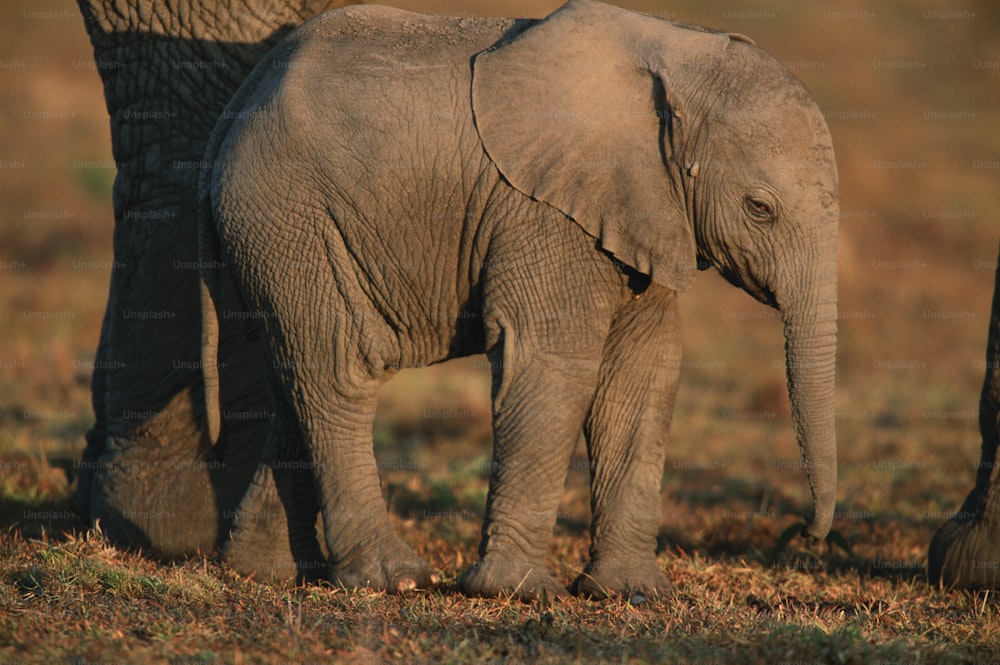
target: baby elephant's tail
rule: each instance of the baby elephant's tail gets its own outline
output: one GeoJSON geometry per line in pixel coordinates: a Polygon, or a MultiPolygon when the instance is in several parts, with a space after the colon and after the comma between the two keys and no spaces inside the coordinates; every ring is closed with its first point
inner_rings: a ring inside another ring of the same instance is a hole
{"type": "Polygon", "coordinates": [[[198,263],[201,309],[201,366],[203,378],[204,394],[203,402],[205,411],[204,416],[209,445],[214,445],[219,441],[221,426],[220,384],[218,359],[219,337],[219,322],[217,309],[220,279],[220,272],[223,268],[221,246],[214,220],[210,195],[211,169],[207,169],[202,175],[199,190],[199,203],[197,229],[198,239],[198,263]]]}

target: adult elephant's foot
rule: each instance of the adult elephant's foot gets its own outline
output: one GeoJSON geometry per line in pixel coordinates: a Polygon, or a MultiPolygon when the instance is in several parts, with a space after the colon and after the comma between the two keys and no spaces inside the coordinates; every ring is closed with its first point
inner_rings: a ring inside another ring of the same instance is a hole
{"type": "Polygon", "coordinates": [[[991,521],[953,518],[940,527],[932,540],[928,554],[928,578],[931,585],[949,588],[978,589],[1000,589],[1000,527],[991,521]]]}
{"type": "Polygon", "coordinates": [[[370,544],[361,547],[357,555],[349,555],[336,561],[331,556],[330,563],[331,576],[333,583],[351,589],[366,588],[394,593],[403,593],[414,590],[435,588],[441,581],[440,575],[396,536],[392,535],[387,542],[374,547],[370,544]]]}
{"type": "Polygon", "coordinates": [[[466,571],[460,583],[461,588],[466,595],[477,597],[511,596],[523,601],[532,601],[542,596],[543,592],[549,598],[569,596],[567,589],[541,565],[502,559],[493,555],[488,555],[466,571]]]}
{"type": "Polygon", "coordinates": [[[641,560],[620,558],[614,559],[601,559],[589,562],[583,573],[574,581],[573,592],[583,598],[602,599],[615,595],[622,595],[635,604],[655,599],[670,590],[672,586],[654,558],[646,557],[641,560]]]}

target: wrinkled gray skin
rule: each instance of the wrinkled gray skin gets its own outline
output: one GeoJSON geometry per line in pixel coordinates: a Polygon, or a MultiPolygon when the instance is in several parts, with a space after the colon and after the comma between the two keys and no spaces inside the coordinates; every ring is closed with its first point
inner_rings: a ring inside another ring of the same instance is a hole
{"type": "Polygon", "coordinates": [[[438,576],[394,533],[386,514],[370,437],[377,389],[400,369],[485,351],[493,369],[494,464],[478,562],[463,577],[464,590],[473,595],[566,593],[543,563],[575,440],[583,427],[592,466],[592,557],[576,588],[581,594],[656,593],[669,585],[655,559],[661,477],[681,355],[676,297],[691,285],[699,258],[782,315],[787,349],[789,396],[815,502],[806,534],[821,539],[830,529],[835,500],[834,380],[836,307],[837,177],[831,140],[821,113],[799,82],[773,58],[742,39],[691,29],[587,0],[574,0],[543,21],[427,17],[381,7],[349,8],[309,21],[267,56],[240,89],[214,130],[205,159],[217,166],[202,182],[206,209],[201,258],[206,269],[225,259],[246,300],[241,315],[219,302],[221,271],[204,271],[206,392],[211,438],[219,435],[216,363],[217,323],[242,316],[266,342],[269,382],[277,408],[264,458],[241,505],[226,556],[235,567],[280,579],[322,565],[313,525],[318,504],[324,520],[329,573],[339,584],[401,590],[434,585],[438,576]]]}
{"type": "Polygon", "coordinates": [[[1000,268],[996,274],[986,354],[986,369],[980,402],[979,421],[982,440],[981,453],[975,484],[958,513],[938,529],[929,548],[928,561],[928,574],[931,584],[938,586],[971,589],[1000,589],[1000,482],[997,453],[1000,442],[1000,268]]]}
{"type": "MultiPolygon", "coordinates": [[[[223,321],[219,351],[225,433],[213,447],[207,444],[203,411],[196,221],[199,168],[211,130],[225,105],[254,65],[284,36],[307,19],[342,2],[291,0],[277,4],[269,0],[188,0],[166,4],[157,0],[79,0],[109,110],[113,154],[119,168],[114,185],[114,265],[92,382],[95,418],[79,468],[78,511],[91,523],[99,521],[105,534],[116,542],[172,557],[210,551],[226,539],[235,510],[260,460],[272,407],[266,387],[262,344],[247,339],[238,320],[223,321]]],[[[224,282],[222,301],[227,304],[233,290],[224,282]]]]}

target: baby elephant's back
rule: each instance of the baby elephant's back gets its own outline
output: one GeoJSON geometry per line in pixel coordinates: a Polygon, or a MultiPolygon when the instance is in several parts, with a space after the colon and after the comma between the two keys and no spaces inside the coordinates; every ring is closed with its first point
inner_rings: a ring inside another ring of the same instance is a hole
{"type": "Polygon", "coordinates": [[[451,209],[453,204],[463,204],[472,193],[461,189],[477,179],[471,172],[484,157],[471,110],[471,61],[473,56],[532,22],[508,19],[428,16],[380,6],[353,6],[321,14],[294,31],[260,63],[226,111],[228,140],[218,156],[218,164],[252,165],[252,172],[230,170],[228,181],[240,189],[239,183],[246,180],[259,191],[261,171],[267,173],[270,187],[281,192],[287,187],[313,186],[326,197],[315,204],[339,213],[345,225],[353,215],[383,218],[397,216],[405,209],[451,209]],[[400,200],[400,194],[441,197],[445,191],[456,200],[400,200]],[[427,187],[432,181],[442,184],[439,188],[427,187]]]}
{"type": "Polygon", "coordinates": [[[519,23],[510,19],[427,16],[381,6],[347,7],[320,15],[289,36],[290,49],[282,59],[274,63],[276,100],[286,117],[299,117],[302,122],[299,127],[325,126],[323,137],[312,134],[301,137],[308,141],[340,141],[367,160],[374,169],[408,167],[414,160],[414,153],[431,154],[471,148],[448,144],[458,137],[476,138],[471,109],[471,57],[493,45],[519,23]]]}
{"type": "Polygon", "coordinates": [[[262,303],[280,298],[270,285],[308,279],[300,288],[325,292],[324,311],[335,318],[341,310],[369,347],[362,355],[387,365],[432,363],[456,351],[456,330],[480,322],[467,317],[486,239],[474,230],[498,190],[499,176],[482,149],[471,110],[471,59],[528,21],[424,16],[384,7],[350,7],[321,15],[292,32],[259,64],[241,88],[216,129],[218,145],[212,199],[217,228],[247,290],[260,286],[262,303]]]}

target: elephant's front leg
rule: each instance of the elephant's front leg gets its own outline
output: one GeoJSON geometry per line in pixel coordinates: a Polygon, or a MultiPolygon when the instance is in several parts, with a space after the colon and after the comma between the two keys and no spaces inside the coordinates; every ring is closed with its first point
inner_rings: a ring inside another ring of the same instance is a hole
{"type": "MultiPolygon", "coordinates": [[[[494,455],[479,562],[466,572],[461,585],[469,595],[490,596],[509,594],[526,600],[544,593],[550,596],[565,595],[567,591],[546,568],[544,559],[564,491],[571,454],[581,435],[583,422],[597,382],[598,364],[613,310],[606,293],[615,289],[614,276],[600,271],[601,263],[592,263],[587,273],[550,281],[539,279],[526,283],[508,275],[493,276],[487,289],[485,312],[488,356],[494,369],[493,388],[494,455]],[[581,284],[592,286],[604,279],[611,284],[606,291],[581,289],[581,284]]],[[[523,256],[511,264],[532,265],[523,256]]],[[[546,268],[537,268],[537,274],[545,274],[546,268]]]]}
{"type": "MultiPolygon", "coordinates": [[[[583,421],[596,381],[596,371],[566,371],[567,359],[538,352],[527,356],[503,395],[495,401],[494,422],[494,452],[485,523],[479,551],[481,560],[464,575],[462,586],[467,594],[480,596],[513,595],[524,600],[534,599],[544,591],[549,597],[567,595],[567,590],[546,568],[544,559],[555,522],[573,449],[580,436],[583,421]]],[[[506,369],[512,366],[507,353],[503,360],[491,353],[490,358],[496,368],[501,361],[506,369]]]]}
{"type": "Polygon", "coordinates": [[[596,394],[585,427],[592,470],[591,497],[593,517],[590,562],[573,586],[578,594],[600,598],[612,593],[640,596],[656,595],[670,586],[655,557],[661,509],[661,483],[665,458],[665,446],[678,384],[681,355],[681,341],[675,293],[653,284],[640,298],[631,301],[616,314],[604,353],[596,394]]]}

